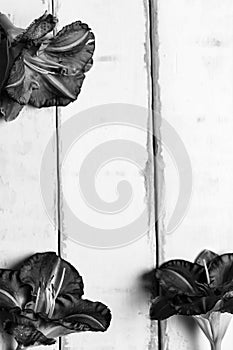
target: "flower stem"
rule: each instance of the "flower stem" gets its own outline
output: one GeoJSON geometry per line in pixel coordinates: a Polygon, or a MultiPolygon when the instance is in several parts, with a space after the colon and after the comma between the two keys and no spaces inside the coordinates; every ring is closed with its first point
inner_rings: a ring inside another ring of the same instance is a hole
{"type": "Polygon", "coordinates": [[[211,343],[211,350],[221,350],[221,341],[216,341],[213,343],[211,343]]]}
{"type": "Polygon", "coordinates": [[[10,29],[11,29],[15,27],[13,24],[5,14],[1,13],[0,14],[0,21],[1,25],[4,29],[6,32],[10,29]]]}
{"type": "Polygon", "coordinates": [[[23,29],[16,27],[10,20],[6,15],[0,12],[0,24],[4,30],[8,35],[8,36],[11,41],[14,40],[15,37],[23,32],[23,29]]]}

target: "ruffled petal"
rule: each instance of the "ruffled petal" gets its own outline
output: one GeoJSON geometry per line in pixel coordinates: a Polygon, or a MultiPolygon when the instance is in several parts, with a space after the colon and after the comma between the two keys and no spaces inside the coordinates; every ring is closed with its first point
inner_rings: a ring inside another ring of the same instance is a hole
{"type": "Polygon", "coordinates": [[[14,62],[14,64],[11,70],[10,75],[5,88],[9,96],[10,97],[15,101],[22,105],[26,105],[28,102],[30,98],[31,93],[31,89],[29,84],[26,84],[25,77],[25,68],[22,55],[14,62]]]}
{"type": "Polygon", "coordinates": [[[107,306],[99,302],[92,302],[88,300],[76,300],[76,304],[69,308],[69,315],[59,319],[50,319],[44,314],[39,314],[32,311],[34,310],[25,309],[24,311],[16,310],[10,313],[8,318],[6,318],[5,325],[5,329],[9,334],[13,335],[19,344],[24,346],[39,345],[49,345],[55,342],[54,338],[76,332],[90,331],[101,332],[106,331],[110,324],[111,320],[111,313],[107,306]]]}
{"type": "Polygon", "coordinates": [[[209,273],[210,281],[210,287],[213,288],[219,289],[222,293],[229,291],[233,289],[233,254],[224,254],[219,256],[218,256],[210,262],[208,269],[209,273]]]}
{"type": "Polygon", "coordinates": [[[227,312],[233,314],[233,291],[225,293],[222,299],[219,310],[224,313],[225,312],[227,312]]]}
{"type": "Polygon", "coordinates": [[[219,255],[207,249],[206,249],[202,251],[201,251],[196,258],[194,262],[203,266],[205,265],[204,262],[208,265],[212,260],[219,256],[219,255]]]}
{"type": "Polygon", "coordinates": [[[17,102],[16,102],[9,97],[5,91],[3,91],[0,96],[0,118],[5,119],[5,121],[11,121],[15,119],[19,114],[22,109],[23,109],[24,105],[22,105],[17,102]]]}
{"type": "Polygon", "coordinates": [[[22,107],[18,106],[29,104],[38,108],[52,106],[64,106],[76,100],[81,90],[85,74],[91,67],[93,63],[92,57],[94,52],[95,46],[94,35],[86,24],[78,21],[64,27],[56,36],[49,39],[46,35],[55,27],[57,20],[54,16],[46,13],[36,20],[25,30],[14,27],[10,22],[10,30],[11,34],[3,31],[0,40],[0,54],[2,51],[2,62],[0,72],[0,89],[1,95],[0,111],[6,120],[14,120],[22,107]],[[11,109],[8,105],[12,98],[14,106],[11,109]],[[12,44],[10,48],[8,38],[10,36],[12,44]]]}
{"type": "Polygon", "coordinates": [[[29,103],[36,107],[51,106],[55,105],[64,106],[76,99],[80,92],[83,81],[85,77],[85,73],[92,67],[92,58],[95,46],[94,41],[94,35],[87,26],[79,21],[65,27],[53,38],[49,41],[48,45],[42,46],[39,50],[36,57],[25,56],[25,63],[30,73],[36,74],[39,88],[32,91],[31,97],[29,103]],[[51,65],[57,65],[57,69],[51,68],[51,65]]]}
{"type": "Polygon", "coordinates": [[[76,332],[90,331],[99,332],[103,332],[107,330],[110,324],[111,320],[111,312],[107,306],[99,302],[94,302],[87,300],[76,300],[76,303],[70,306],[68,311],[66,311],[67,316],[57,319],[50,319],[44,315],[39,316],[44,319],[44,324],[40,326],[41,331],[47,336],[55,338],[57,337],[76,332]]]}
{"type": "Polygon", "coordinates": [[[28,259],[24,262],[20,269],[20,278],[23,283],[31,285],[33,290],[38,289],[39,285],[45,285],[51,282],[52,278],[54,282],[55,291],[58,287],[60,282],[60,278],[62,275],[65,268],[65,274],[61,288],[59,294],[63,294],[63,292],[71,293],[77,295],[75,297],[83,295],[83,285],[82,278],[76,269],[69,263],[63,259],[57,256],[55,252],[47,252],[45,253],[37,253],[33,255],[28,259]]]}
{"type": "Polygon", "coordinates": [[[192,295],[199,291],[197,282],[199,281],[204,271],[203,267],[198,264],[192,263],[188,261],[182,260],[170,260],[159,267],[156,271],[156,278],[158,279],[161,286],[165,293],[179,294],[183,294],[192,295]]]}
{"type": "Polygon", "coordinates": [[[27,347],[37,345],[51,345],[55,343],[55,339],[47,337],[35,326],[33,320],[30,319],[26,317],[19,315],[13,319],[5,321],[4,328],[5,331],[9,334],[13,336],[18,343],[19,346],[27,348],[27,347]]]}
{"type": "Polygon", "coordinates": [[[0,72],[0,93],[8,77],[9,71],[9,41],[6,35],[0,26],[0,55],[1,59],[0,72]]]}
{"type": "Polygon", "coordinates": [[[51,14],[48,14],[46,11],[42,16],[35,20],[30,24],[28,28],[27,28],[19,35],[15,38],[15,43],[18,42],[31,43],[40,39],[50,32],[55,28],[57,22],[57,18],[51,14]]]}
{"type": "Polygon", "coordinates": [[[172,304],[175,309],[177,314],[190,316],[191,315],[198,315],[205,314],[212,310],[216,304],[219,300],[219,297],[214,295],[210,296],[194,296],[178,295],[172,299],[172,304]]]}
{"type": "Polygon", "coordinates": [[[9,19],[6,15],[0,13],[0,55],[1,59],[0,70],[0,93],[1,93],[9,76],[11,68],[12,68],[14,61],[22,51],[23,47],[21,44],[12,47],[12,43],[14,36],[22,31],[13,25],[9,19]]]}
{"type": "Polygon", "coordinates": [[[59,257],[53,252],[35,254],[24,262],[19,271],[7,270],[0,270],[0,308],[5,316],[4,328],[7,333],[13,336],[18,343],[20,347],[26,347],[34,345],[49,345],[55,342],[54,338],[60,336],[74,332],[89,331],[106,331],[110,324],[111,320],[111,313],[108,307],[100,302],[95,302],[80,299],[83,293],[83,283],[81,277],[74,267],[64,260],[59,257]]]}
{"type": "Polygon", "coordinates": [[[164,297],[156,297],[152,302],[152,304],[150,308],[150,318],[153,320],[163,320],[168,318],[176,314],[177,313],[175,309],[172,307],[171,302],[168,298],[164,297]]]}
{"type": "Polygon", "coordinates": [[[59,257],[53,252],[48,252],[46,253],[37,253],[24,262],[19,272],[20,279],[23,283],[31,286],[32,290],[33,302],[25,306],[28,308],[33,308],[34,311],[38,313],[43,313],[47,315],[51,318],[53,314],[59,296],[65,296],[74,295],[76,299],[80,298],[83,294],[83,283],[82,278],[73,266],[59,257]]]}
{"type": "Polygon", "coordinates": [[[82,330],[82,325],[85,325],[85,330],[96,331],[106,331],[110,324],[111,318],[111,312],[107,306],[100,302],[93,302],[88,300],[84,300],[80,299],[82,300],[77,300],[76,304],[70,309],[70,314],[67,316],[59,320],[58,322],[67,328],[72,329],[76,331],[82,330]]]}
{"type": "Polygon", "coordinates": [[[9,270],[2,270],[4,269],[0,270],[0,308],[3,309],[10,310],[16,308],[22,309],[25,305],[30,299],[30,288],[22,284],[19,278],[18,273],[17,271],[9,270]]]}

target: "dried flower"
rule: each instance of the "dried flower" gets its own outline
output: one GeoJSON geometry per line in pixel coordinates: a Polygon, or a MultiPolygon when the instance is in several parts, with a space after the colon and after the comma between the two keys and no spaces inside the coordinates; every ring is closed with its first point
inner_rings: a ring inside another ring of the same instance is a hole
{"type": "Polygon", "coordinates": [[[0,309],[7,313],[5,317],[4,328],[7,333],[13,335],[18,344],[18,349],[23,349],[33,345],[50,345],[56,343],[54,338],[74,332],[89,331],[106,331],[110,324],[111,318],[110,310],[102,303],[82,299],[83,291],[83,282],[81,277],[74,267],[66,261],[62,259],[52,252],[35,254],[27,260],[18,271],[5,270],[1,270],[0,279],[0,309]]]}
{"type": "Polygon", "coordinates": [[[228,313],[233,313],[233,254],[228,254],[218,255],[208,250],[204,250],[199,254],[194,263],[183,260],[171,260],[162,264],[159,268],[155,269],[155,277],[159,284],[160,293],[155,298],[152,303],[150,311],[150,316],[152,320],[162,320],[168,318],[173,315],[180,315],[193,316],[202,330],[210,341],[212,350],[221,349],[221,342],[225,333],[231,317],[228,313]]]}

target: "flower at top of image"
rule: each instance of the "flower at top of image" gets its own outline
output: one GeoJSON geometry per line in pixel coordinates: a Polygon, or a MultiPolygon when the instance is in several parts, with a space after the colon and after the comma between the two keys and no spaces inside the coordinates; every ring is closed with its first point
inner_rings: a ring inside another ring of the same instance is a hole
{"type": "Polygon", "coordinates": [[[194,262],[178,259],[167,261],[154,270],[154,283],[158,283],[157,294],[152,302],[150,310],[150,318],[153,320],[163,320],[175,315],[193,316],[196,321],[210,342],[212,350],[220,350],[222,341],[230,321],[233,310],[233,253],[220,255],[208,250],[204,250],[198,256],[194,262]]]}
{"type": "Polygon", "coordinates": [[[107,306],[99,302],[93,302],[88,300],[82,299],[83,291],[83,283],[82,278],[73,266],[66,261],[57,256],[55,252],[47,252],[45,253],[38,253],[32,256],[24,262],[20,269],[16,271],[10,270],[0,270],[0,310],[4,312],[4,316],[3,327],[6,332],[14,337],[18,344],[18,349],[23,349],[35,345],[50,345],[55,343],[55,338],[61,336],[76,332],[88,331],[101,332],[106,331],[110,324],[111,320],[111,313],[107,306]]]}
{"type": "Polygon", "coordinates": [[[57,21],[56,17],[46,12],[32,23],[27,29],[15,27],[10,21],[6,15],[0,13],[0,54],[1,58],[0,77],[0,117],[4,118],[7,122],[15,119],[24,106],[28,104],[37,108],[53,106],[65,106],[76,100],[80,92],[86,72],[92,67],[93,62],[92,58],[95,47],[95,38],[93,33],[90,29],[87,24],[77,21],[66,26],[59,31],[56,35],[50,34],[55,28],[57,21]]]}

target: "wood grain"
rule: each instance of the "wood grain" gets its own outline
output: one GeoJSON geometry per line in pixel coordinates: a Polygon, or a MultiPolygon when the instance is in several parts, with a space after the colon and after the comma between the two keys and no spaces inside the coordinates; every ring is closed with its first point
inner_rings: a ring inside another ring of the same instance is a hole
{"type": "MultiPolygon", "coordinates": [[[[57,250],[57,236],[56,229],[48,217],[42,200],[40,184],[40,172],[41,162],[46,145],[55,130],[55,108],[39,110],[32,108],[26,107],[16,120],[8,123],[1,121],[0,126],[0,218],[1,225],[0,230],[0,240],[1,244],[0,251],[1,255],[0,260],[0,267],[5,268],[11,267],[19,263],[26,257],[36,252],[51,250],[57,250]]],[[[11,0],[1,0],[1,12],[7,14],[16,26],[25,28],[36,18],[37,18],[47,9],[52,10],[47,1],[36,0],[32,2],[28,0],[23,0],[18,2],[11,0]]],[[[54,159],[52,159],[54,172],[54,187],[50,189],[52,197],[51,202],[52,208],[50,208],[56,219],[56,157],[54,148],[54,159]]],[[[12,348],[8,343],[6,349],[11,350],[12,348]]],[[[1,350],[4,343],[2,338],[1,348],[1,350]]],[[[57,349],[56,345],[50,349],[57,349]]]]}
{"type": "MultiPolygon", "coordinates": [[[[191,260],[204,248],[212,249],[218,253],[229,252],[233,250],[232,222],[233,198],[231,194],[233,187],[233,151],[232,147],[233,109],[233,24],[232,20],[233,12],[232,1],[168,1],[158,1],[159,35],[160,47],[159,51],[160,67],[161,111],[162,115],[175,129],[183,141],[188,153],[192,164],[193,178],[193,185],[191,202],[183,221],[177,229],[171,234],[166,234],[166,228],[161,233],[165,238],[164,259],[179,258],[191,260]]],[[[165,348],[173,350],[177,349],[191,350],[208,349],[209,345],[194,324],[182,318],[174,317],[168,323],[165,348]]],[[[166,202],[165,207],[166,217],[164,221],[165,227],[168,223],[175,206],[180,186],[175,164],[164,147],[166,202]]],[[[223,342],[223,350],[230,349],[233,339],[232,324],[223,342]]]]}
{"type": "MultiPolygon", "coordinates": [[[[113,249],[95,249],[81,245],[70,239],[68,228],[68,213],[62,204],[64,200],[64,188],[69,181],[74,181],[78,170],[73,169],[73,173],[67,171],[65,162],[61,166],[61,207],[62,255],[70,261],[77,268],[84,279],[85,291],[85,297],[106,303],[112,311],[113,317],[112,323],[108,331],[102,334],[76,334],[68,336],[63,343],[63,349],[100,349],[104,350],[111,349],[135,350],[153,348],[156,338],[155,333],[151,342],[150,320],[148,316],[149,296],[141,292],[140,285],[140,277],[143,272],[153,266],[154,260],[154,231],[149,229],[149,224],[145,225],[146,235],[136,242],[121,248],[113,249]]],[[[60,27],[76,20],[81,20],[91,26],[96,38],[96,48],[93,67],[87,74],[81,93],[76,102],[64,108],[59,109],[61,127],[77,113],[97,105],[112,103],[129,103],[147,107],[149,103],[148,76],[148,68],[145,61],[147,33],[147,20],[143,2],[134,0],[111,2],[107,0],[95,1],[91,0],[79,1],[69,0],[57,2],[55,7],[60,27]]],[[[131,174],[127,167],[118,169],[108,169],[102,172],[103,180],[99,179],[99,195],[108,200],[114,200],[114,184],[122,179],[121,172],[130,181],[142,190],[141,196],[146,197],[145,174],[149,153],[141,163],[143,171],[135,170],[131,174]]],[[[95,146],[100,138],[98,131],[103,139],[108,138],[110,134],[115,138],[114,132],[105,129],[102,134],[98,129],[94,135],[87,136],[87,145],[95,146]]],[[[85,151],[85,144],[81,139],[77,146],[73,144],[70,151],[73,155],[73,164],[76,164],[85,151]]],[[[68,192],[71,200],[75,201],[80,195],[75,186],[72,193],[68,192]]],[[[138,207],[147,205],[148,223],[150,214],[151,206],[146,204],[148,197],[138,204],[138,207]]],[[[142,126],[147,130],[150,112],[142,122],[142,126]]],[[[143,137],[143,146],[147,151],[147,131],[143,137]]],[[[87,223],[92,224],[96,213],[87,217],[87,223]]],[[[60,149],[64,146],[61,132],[60,139],[60,149]]],[[[81,117],[77,114],[77,119],[82,123],[81,117]]],[[[98,224],[102,224],[100,215],[98,224]]]]}

